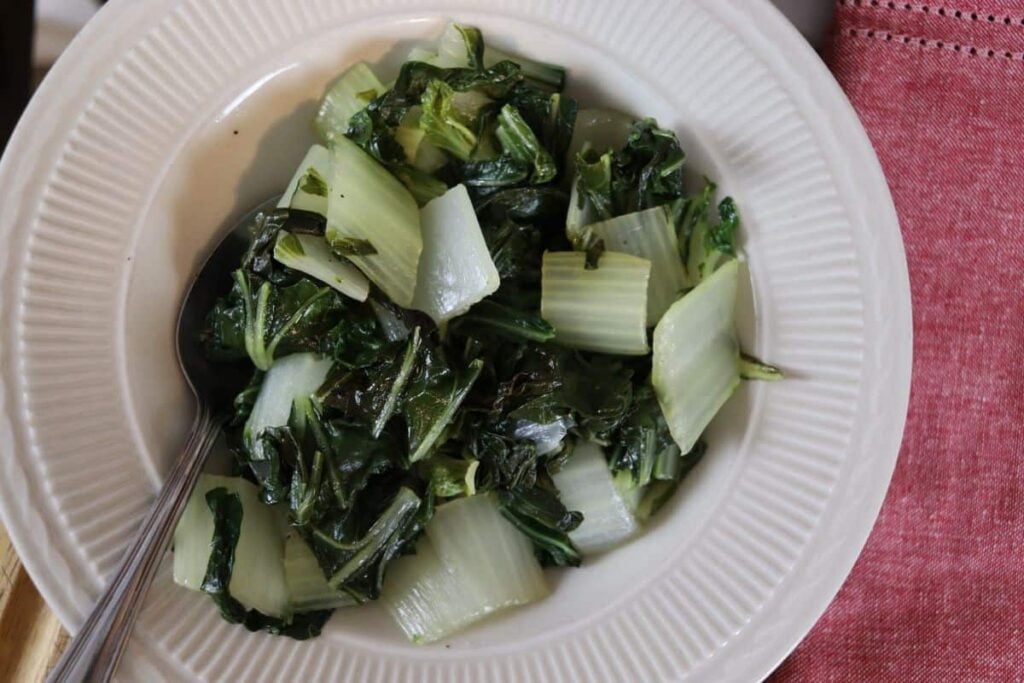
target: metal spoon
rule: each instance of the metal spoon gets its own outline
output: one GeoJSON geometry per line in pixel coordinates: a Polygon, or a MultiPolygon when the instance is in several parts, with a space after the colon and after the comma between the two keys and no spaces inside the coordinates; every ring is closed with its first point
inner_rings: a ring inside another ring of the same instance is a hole
{"type": "Polygon", "coordinates": [[[202,351],[199,335],[206,315],[218,297],[230,288],[230,272],[237,267],[251,240],[249,229],[252,219],[266,205],[261,205],[242,220],[218,243],[187,291],[179,313],[176,336],[176,349],[180,368],[196,399],[197,411],[182,455],[168,474],[164,484],[126,553],[122,564],[114,578],[48,678],[49,682],[105,682],[112,678],[130,637],[133,626],[174,529],[220,430],[225,411],[252,371],[218,364],[215,372],[202,351]]]}

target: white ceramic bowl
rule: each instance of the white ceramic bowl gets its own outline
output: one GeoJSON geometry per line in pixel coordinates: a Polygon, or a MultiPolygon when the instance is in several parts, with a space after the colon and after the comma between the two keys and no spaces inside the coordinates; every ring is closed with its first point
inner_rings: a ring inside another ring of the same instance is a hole
{"type": "Polygon", "coordinates": [[[110,3],[70,47],[32,101],[0,167],[2,421],[0,427],[0,511],[20,554],[47,601],[72,630],[82,621],[182,441],[191,407],[173,357],[172,328],[183,287],[213,235],[249,207],[279,191],[311,140],[310,114],[326,83],[356,59],[396,64],[412,41],[435,38],[447,18],[476,24],[494,41],[523,54],[569,66],[571,91],[585,101],[652,115],[681,134],[692,171],[714,176],[740,203],[752,285],[743,307],[745,346],[788,370],[785,383],[745,385],[710,429],[711,453],[643,537],[578,569],[554,575],[550,599],[470,629],[440,646],[413,647],[376,606],[335,615],[322,638],[300,644],[224,624],[209,601],[159,576],[125,662],[125,679],[544,681],[754,680],[766,675],[799,641],[830,601],[855,560],[881,504],[900,443],[909,389],[911,342],[909,287],[899,230],[884,179],[854,113],[817,57],[777,12],[762,0],[543,1],[397,0],[121,0],[110,3]]]}

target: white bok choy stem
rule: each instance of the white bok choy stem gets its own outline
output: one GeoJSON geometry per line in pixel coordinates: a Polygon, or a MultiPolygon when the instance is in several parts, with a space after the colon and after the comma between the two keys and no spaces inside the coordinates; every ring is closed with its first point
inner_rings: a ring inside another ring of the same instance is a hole
{"type": "Polygon", "coordinates": [[[543,258],[541,316],[555,328],[555,340],[565,346],[610,354],[643,355],[649,352],[646,333],[647,291],[652,263],[646,259],[622,253],[608,252],[601,255],[596,268],[586,269],[586,255],[581,252],[546,252],[543,258]]]}
{"type": "Polygon", "coordinates": [[[346,256],[373,282],[398,305],[407,308],[412,305],[420,256],[423,249],[419,210],[416,202],[406,187],[378,162],[349,139],[341,137],[334,141],[332,148],[332,178],[328,203],[327,242],[338,252],[346,256]]]}
{"type": "Polygon", "coordinates": [[[243,431],[243,437],[254,457],[258,456],[260,449],[256,447],[256,441],[262,432],[269,428],[287,425],[290,417],[293,403],[296,399],[307,398],[316,392],[323,383],[333,363],[330,359],[325,358],[313,353],[299,353],[276,359],[264,377],[257,398],[243,431]]]}
{"type": "Polygon", "coordinates": [[[329,87],[322,101],[314,121],[314,126],[322,141],[332,143],[344,136],[348,129],[351,117],[364,108],[371,101],[384,93],[386,89],[368,65],[360,61],[354,65],[329,87]]]}
{"type": "Polygon", "coordinates": [[[347,592],[336,590],[329,585],[322,569],[311,549],[299,534],[294,530],[289,533],[285,541],[284,560],[285,582],[291,607],[294,612],[302,612],[351,606],[359,604],[357,600],[347,592]]]}
{"type": "Polygon", "coordinates": [[[177,525],[174,536],[173,575],[176,583],[190,589],[201,590],[209,563],[214,529],[213,513],[207,503],[205,494],[219,487],[238,495],[243,511],[239,537],[235,549],[233,569],[228,588],[229,593],[248,609],[255,609],[268,616],[286,619],[291,613],[283,566],[285,521],[279,508],[262,504],[257,486],[242,478],[202,474],[177,525]]]}
{"type": "Polygon", "coordinates": [[[588,146],[599,154],[620,149],[626,144],[631,127],[636,120],[634,116],[615,110],[591,108],[580,108],[577,114],[571,142],[568,149],[567,162],[570,166],[575,163],[576,155],[588,146]]]}
{"type": "Polygon", "coordinates": [[[653,327],[686,287],[686,276],[679,254],[678,240],[666,206],[660,206],[628,214],[593,224],[587,227],[595,237],[603,240],[608,251],[627,253],[650,260],[651,264],[647,303],[647,327],[653,327]]]}
{"type": "Polygon", "coordinates": [[[282,231],[277,236],[273,254],[276,261],[288,267],[301,272],[335,289],[349,297],[358,301],[365,301],[369,292],[369,283],[365,275],[352,264],[334,255],[323,236],[308,234],[294,234],[282,231]]]}
{"type": "Polygon", "coordinates": [[[398,559],[390,566],[382,592],[384,604],[407,637],[414,642],[431,642],[441,639],[494,612],[531,602],[546,596],[548,591],[541,568],[535,557],[532,543],[503,517],[492,493],[454,500],[439,507],[414,555],[398,559]]]}
{"type": "Polygon", "coordinates": [[[734,259],[726,263],[678,301],[665,313],[654,332],[652,382],[671,434],[683,454],[690,451],[705,428],[740,383],[738,342],[736,337],[734,315],[739,276],[739,262],[734,259]]]}
{"type": "Polygon", "coordinates": [[[420,261],[415,294],[412,307],[427,314],[439,325],[468,311],[471,306],[497,290],[500,284],[500,278],[483,237],[471,200],[465,186],[460,184],[425,205],[419,213],[424,245],[420,261]]]}
{"type": "Polygon", "coordinates": [[[316,143],[310,148],[295,172],[287,188],[278,203],[278,208],[298,209],[313,212],[326,217],[329,188],[329,181],[332,175],[329,149],[316,143]]]}
{"type": "Polygon", "coordinates": [[[616,487],[601,447],[587,440],[579,440],[571,455],[562,467],[551,475],[562,502],[568,510],[581,512],[584,518],[579,527],[569,533],[570,538],[580,551],[587,553],[599,552],[615,546],[636,533],[638,526],[629,506],[616,487]]]}
{"type": "MultiPolygon", "coordinates": [[[[465,68],[469,66],[469,52],[475,29],[452,23],[446,27],[439,40],[437,54],[419,50],[410,53],[410,59],[416,58],[443,68],[465,68]]],[[[485,42],[483,56],[483,67],[488,68],[502,61],[513,61],[520,65],[523,75],[529,79],[553,88],[560,89],[565,82],[565,70],[561,67],[539,62],[503,51],[485,42]]]]}

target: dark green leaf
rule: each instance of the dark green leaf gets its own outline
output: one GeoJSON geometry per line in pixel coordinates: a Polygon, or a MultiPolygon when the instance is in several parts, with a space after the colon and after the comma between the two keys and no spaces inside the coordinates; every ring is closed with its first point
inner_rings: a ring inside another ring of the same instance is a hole
{"type": "MultiPolygon", "coordinates": [[[[391,381],[386,398],[375,419],[372,433],[375,438],[379,437],[387,423],[395,412],[404,393],[405,387],[411,376],[421,345],[420,328],[416,327],[411,336],[391,381]]],[[[387,376],[391,377],[390,371],[387,376]]],[[[396,358],[393,362],[398,362],[396,358]]]]}
{"type": "Polygon", "coordinates": [[[227,595],[233,570],[235,549],[240,536],[243,513],[242,503],[238,494],[229,492],[226,488],[220,487],[208,491],[205,497],[214,519],[214,532],[211,541],[211,551],[206,573],[200,590],[212,595],[227,595]]]}
{"type": "MultiPolygon", "coordinates": [[[[404,151],[394,137],[395,130],[412,107],[419,105],[431,82],[442,82],[446,88],[456,92],[476,91],[492,99],[504,99],[515,85],[523,79],[518,66],[510,62],[501,62],[487,69],[446,69],[419,62],[407,62],[402,66],[393,88],[369,103],[367,107],[352,117],[347,135],[369,153],[386,165],[404,163],[404,151]]],[[[443,99],[436,99],[437,94],[443,94],[444,88],[433,86],[439,89],[431,103],[435,110],[433,115],[442,114],[441,119],[446,118],[441,109],[444,104],[443,99]]],[[[443,136],[445,132],[438,128],[434,133],[443,136]]],[[[463,121],[459,124],[465,126],[467,122],[463,121]]],[[[463,145],[455,145],[461,150],[463,145]]]]}
{"type": "Polygon", "coordinates": [[[529,313],[489,300],[484,300],[472,307],[469,312],[451,322],[451,329],[468,331],[479,325],[496,334],[515,339],[524,339],[539,342],[545,342],[554,338],[554,328],[538,315],[529,313]]]}
{"type": "Polygon", "coordinates": [[[674,493],[678,487],[680,481],[699,463],[706,451],[706,443],[699,439],[689,453],[680,456],[676,447],[673,455],[678,461],[674,469],[674,476],[670,479],[655,479],[644,489],[635,512],[636,517],[641,521],[645,521],[658,512],[674,493]]]}
{"type": "Polygon", "coordinates": [[[678,450],[672,438],[652,387],[644,385],[636,394],[625,420],[609,452],[609,462],[613,472],[628,471],[631,478],[633,487],[643,487],[650,482],[655,464],[660,454],[668,450],[678,456],[678,450]]]}
{"type": "Polygon", "coordinates": [[[738,210],[732,198],[723,198],[718,207],[718,223],[713,223],[710,214],[717,188],[714,183],[705,179],[705,187],[698,195],[680,200],[675,203],[673,213],[677,218],[677,228],[680,241],[680,248],[690,286],[696,286],[726,260],[736,255],[735,240],[740,221],[738,210]]]}
{"type": "Polygon", "coordinates": [[[481,196],[491,193],[501,188],[515,187],[527,182],[530,176],[530,168],[529,164],[511,156],[503,155],[492,159],[469,161],[461,166],[461,181],[481,196]]]}
{"type": "Polygon", "coordinates": [[[247,359],[245,330],[246,320],[246,309],[240,290],[236,285],[229,294],[219,299],[207,315],[201,338],[205,355],[211,360],[223,362],[247,359]]]}
{"type": "Polygon", "coordinates": [[[484,362],[477,360],[469,363],[465,370],[459,372],[449,369],[443,360],[426,360],[421,366],[418,376],[410,382],[404,408],[404,412],[408,426],[410,461],[414,462],[428,456],[435,446],[443,444],[446,439],[445,433],[457,410],[480,374],[484,362]]]}
{"type": "Polygon", "coordinates": [[[367,304],[357,304],[345,303],[341,296],[336,296],[334,304],[341,302],[343,309],[335,324],[315,339],[316,349],[299,349],[300,350],[315,350],[350,368],[364,367],[379,361],[383,353],[391,347],[385,338],[377,318],[371,306],[367,304]]]}
{"type": "Polygon", "coordinates": [[[572,137],[579,105],[575,99],[563,93],[551,93],[522,82],[511,91],[509,98],[510,104],[515,108],[559,167],[565,163],[566,156],[572,137]]]}
{"type": "Polygon", "coordinates": [[[538,188],[530,188],[505,189],[487,197],[476,207],[478,215],[494,224],[501,224],[507,221],[511,221],[522,224],[532,224],[539,227],[564,225],[565,215],[568,208],[568,196],[560,190],[548,187],[538,188]]]}
{"type": "Polygon", "coordinates": [[[584,149],[575,159],[578,193],[588,201],[602,220],[652,207],[675,203],[676,207],[685,195],[682,171],[685,157],[674,132],[659,128],[653,118],[634,122],[625,145],[621,150],[601,154],[595,150],[584,149]]]}
{"type": "Polygon", "coordinates": [[[344,523],[324,527],[313,526],[309,536],[310,545],[328,576],[328,581],[332,587],[347,591],[358,598],[374,599],[378,596],[386,568],[390,561],[410,548],[423,529],[419,513],[423,501],[409,488],[401,487],[391,498],[388,505],[364,532],[357,535],[346,532],[344,523]]]}
{"type": "Polygon", "coordinates": [[[581,435],[600,443],[606,441],[610,433],[616,429],[626,417],[632,403],[633,389],[632,379],[633,371],[616,358],[594,354],[588,357],[578,354],[563,359],[561,364],[562,384],[558,392],[559,399],[577,413],[581,435]]]}
{"type": "Polygon", "coordinates": [[[342,258],[353,256],[373,255],[379,253],[373,245],[371,241],[366,239],[351,238],[340,236],[334,236],[330,243],[331,248],[334,253],[342,258]]]}
{"type": "Polygon", "coordinates": [[[543,184],[554,179],[558,171],[554,158],[541,144],[532,130],[515,107],[507,104],[500,109],[499,124],[496,133],[504,154],[517,161],[532,168],[530,180],[533,184],[543,184]]]}
{"type": "Polygon", "coordinates": [[[206,500],[214,518],[214,530],[211,542],[211,554],[201,590],[209,594],[220,608],[222,616],[229,622],[240,623],[251,631],[264,631],[301,640],[319,635],[323,626],[332,614],[332,610],[321,610],[295,615],[289,620],[266,616],[256,610],[248,610],[230,594],[229,586],[234,567],[234,556],[241,530],[243,510],[238,494],[229,492],[221,486],[206,493],[206,500]]]}
{"type": "Polygon", "coordinates": [[[684,195],[684,187],[682,170],[685,158],[676,135],[672,132],[658,127],[654,119],[644,119],[634,123],[624,148],[616,152],[613,159],[612,186],[616,215],[633,212],[669,203],[684,195]]]}
{"type": "Polygon", "coordinates": [[[567,534],[578,526],[584,518],[580,513],[568,511],[553,491],[536,485],[531,488],[518,488],[499,492],[500,510],[504,516],[533,542],[539,559],[544,566],[578,566],[582,558],[567,534]]]}
{"type": "Polygon", "coordinates": [[[503,425],[499,425],[500,432],[486,431],[486,427],[477,428],[471,447],[472,454],[480,461],[484,480],[488,482],[488,488],[500,486],[518,486],[529,487],[535,485],[537,477],[538,459],[536,446],[530,441],[517,439],[508,434],[508,429],[503,425]]]}
{"type": "Polygon", "coordinates": [[[287,429],[279,428],[269,428],[258,434],[247,463],[260,488],[260,497],[265,504],[275,504],[288,499],[292,468],[302,457],[299,446],[287,429]]]}

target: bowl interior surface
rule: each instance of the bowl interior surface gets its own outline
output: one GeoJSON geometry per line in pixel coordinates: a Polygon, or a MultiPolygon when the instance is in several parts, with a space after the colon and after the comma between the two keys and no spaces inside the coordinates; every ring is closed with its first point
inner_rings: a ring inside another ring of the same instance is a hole
{"type": "MultiPolygon", "coordinates": [[[[410,13],[328,29],[265,61],[247,65],[241,87],[213,103],[155,182],[149,205],[134,237],[124,314],[125,373],[139,446],[156,484],[181,449],[193,407],[178,368],[173,347],[175,316],[185,287],[217,236],[255,205],[280,193],[314,138],[311,121],[324,88],[355,61],[367,61],[386,84],[412,46],[436,40],[447,18],[410,13]]],[[[643,534],[622,548],[588,560],[582,569],[548,572],[553,588],[550,598],[476,625],[446,642],[460,651],[489,651],[537,639],[599,617],[645,587],[679,556],[725,494],[748,448],[763,392],[759,386],[744,385],[711,425],[708,455],[643,534]]],[[[464,13],[457,20],[479,26],[487,40],[522,55],[568,67],[570,92],[585,107],[612,108],[655,119],[680,135],[691,176],[705,175],[719,182],[721,195],[733,193],[743,209],[743,194],[691,118],[685,105],[657,88],[640,73],[631,72],[597,46],[537,25],[487,13],[464,13]]],[[[365,647],[399,648],[421,657],[443,656],[445,649],[410,646],[378,605],[336,612],[325,632],[327,639],[359,643],[365,647]]],[[[758,264],[755,220],[745,220],[741,242],[745,244],[755,285],[742,291],[738,316],[744,348],[759,350],[755,321],[758,264]]]]}

